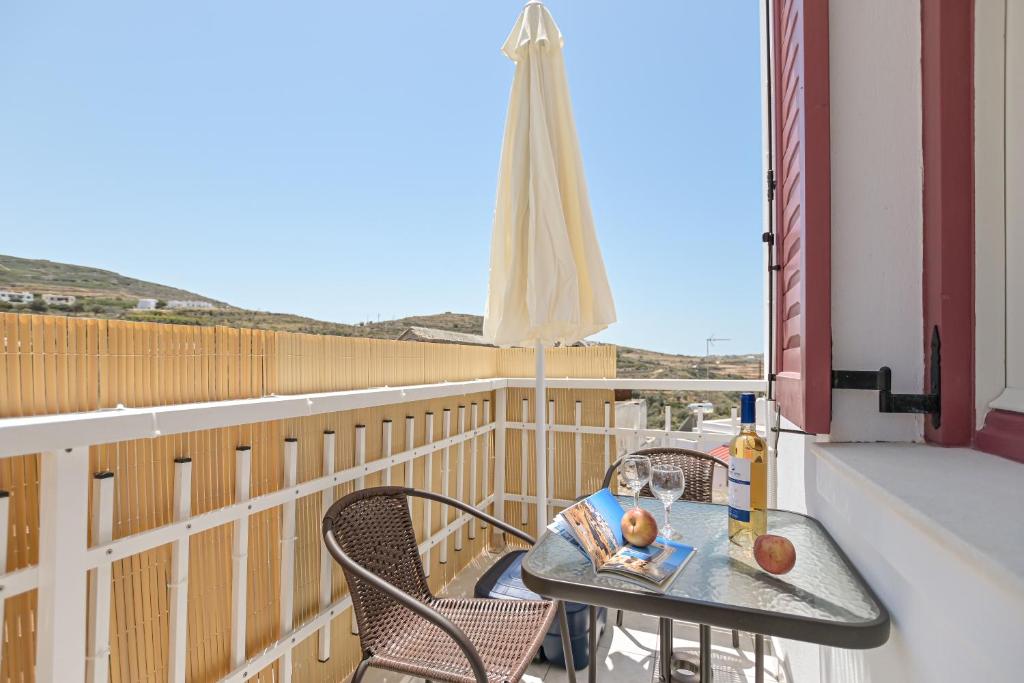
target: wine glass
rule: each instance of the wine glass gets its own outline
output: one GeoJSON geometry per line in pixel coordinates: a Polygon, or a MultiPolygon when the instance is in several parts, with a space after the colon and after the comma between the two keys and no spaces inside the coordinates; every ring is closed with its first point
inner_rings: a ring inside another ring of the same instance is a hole
{"type": "Polygon", "coordinates": [[[685,477],[681,468],[677,465],[665,464],[659,464],[652,467],[650,485],[652,493],[663,503],[665,511],[665,521],[661,528],[660,533],[663,537],[668,538],[678,537],[677,533],[672,528],[670,522],[671,504],[683,494],[685,486],[685,477]]]}
{"type": "Polygon", "coordinates": [[[620,473],[628,488],[633,491],[634,501],[634,508],[639,507],[639,494],[641,490],[650,480],[651,472],[651,461],[647,456],[637,455],[630,455],[625,458],[620,467],[620,473]]]}

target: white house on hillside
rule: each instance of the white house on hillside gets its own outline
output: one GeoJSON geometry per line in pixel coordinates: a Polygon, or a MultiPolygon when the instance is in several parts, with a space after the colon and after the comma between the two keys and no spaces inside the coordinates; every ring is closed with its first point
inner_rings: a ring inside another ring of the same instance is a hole
{"type": "Polygon", "coordinates": [[[206,310],[215,308],[213,304],[209,302],[197,300],[171,300],[167,302],[167,309],[189,310],[194,310],[201,309],[206,310]]]}
{"type": "Polygon", "coordinates": [[[32,293],[27,291],[19,292],[0,290],[0,301],[16,304],[27,304],[33,302],[34,296],[32,293]]]}

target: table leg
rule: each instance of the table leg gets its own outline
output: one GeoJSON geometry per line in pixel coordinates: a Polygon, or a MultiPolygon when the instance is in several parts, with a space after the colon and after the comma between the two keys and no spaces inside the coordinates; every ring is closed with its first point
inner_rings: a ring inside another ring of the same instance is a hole
{"type": "Polygon", "coordinates": [[[673,624],[672,619],[660,618],[659,622],[660,678],[663,683],[672,683],[673,634],[672,636],[673,624]]]}
{"type": "MultiPolygon", "coordinates": [[[[672,650],[671,671],[673,683],[696,683],[703,680],[707,683],[711,681],[710,673],[706,679],[700,679],[701,665],[699,659],[685,650],[672,650]]],[[[700,631],[701,643],[699,653],[704,652],[705,642],[709,642],[711,628],[698,625],[700,631]]],[[[672,647],[671,629],[667,647],[672,647]]]]}
{"type": "Polygon", "coordinates": [[[755,683],[764,683],[764,642],[762,634],[755,634],[755,683]]]}
{"type": "Polygon", "coordinates": [[[599,664],[598,655],[598,607],[591,605],[589,608],[589,656],[588,679],[589,683],[596,683],[597,679],[597,668],[599,664]]]}
{"type": "Polygon", "coordinates": [[[700,660],[699,664],[700,670],[700,680],[704,683],[710,683],[712,679],[711,646],[711,637],[710,626],[702,624],[699,627],[700,653],[700,660]]]}

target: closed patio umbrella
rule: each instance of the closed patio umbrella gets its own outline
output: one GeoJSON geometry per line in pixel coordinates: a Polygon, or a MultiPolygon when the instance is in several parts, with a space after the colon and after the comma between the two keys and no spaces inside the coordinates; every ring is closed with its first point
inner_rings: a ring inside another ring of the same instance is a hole
{"type": "Polygon", "coordinates": [[[483,327],[484,336],[499,346],[533,346],[536,350],[536,468],[538,524],[545,524],[547,507],[545,427],[544,347],[574,343],[605,328],[617,318],[593,224],[562,54],[563,38],[548,9],[537,0],[526,3],[501,51],[516,63],[501,154],[492,239],[489,288],[483,327]]]}

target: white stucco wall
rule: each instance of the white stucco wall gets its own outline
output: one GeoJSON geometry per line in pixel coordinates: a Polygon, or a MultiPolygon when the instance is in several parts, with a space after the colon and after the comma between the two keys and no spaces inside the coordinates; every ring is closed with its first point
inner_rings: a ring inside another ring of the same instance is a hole
{"type": "MultiPolygon", "coordinates": [[[[906,671],[900,661],[900,634],[895,628],[889,642],[882,648],[866,651],[843,650],[773,637],[772,643],[781,665],[786,683],[873,683],[908,680],[906,671]]],[[[817,517],[839,542],[858,569],[863,572],[866,559],[855,554],[858,549],[848,547],[849,535],[837,533],[820,503],[816,482],[818,472],[814,458],[807,450],[813,442],[812,437],[781,434],[778,445],[778,507],[817,517]]],[[[867,578],[871,585],[875,585],[873,578],[867,578]]],[[[793,426],[784,420],[784,426],[793,426]]]]}
{"type": "MultiPolygon", "coordinates": [[[[920,3],[916,0],[831,0],[829,7],[830,34],[832,309],[833,368],[851,370],[875,370],[884,365],[891,366],[894,392],[919,393],[923,388],[922,314],[922,168],[920,3]]],[[[895,441],[922,440],[923,421],[920,416],[878,414],[876,391],[834,391],[831,439],[838,441],[895,441]]]]}
{"type": "Polygon", "coordinates": [[[815,444],[807,437],[783,435],[779,443],[779,507],[801,511],[821,521],[886,605],[892,618],[891,638],[884,646],[870,650],[844,650],[773,638],[788,680],[794,683],[906,683],[961,680],[1008,681],[1020,680],[1016,649],[1024,632],[1024,548],[1009,539],[1020,538],[1019,520],[1024,511],[1019,491],[1024,488],[1024,468],[1007,460],[979,452],[914,444],[815,444]]]}

